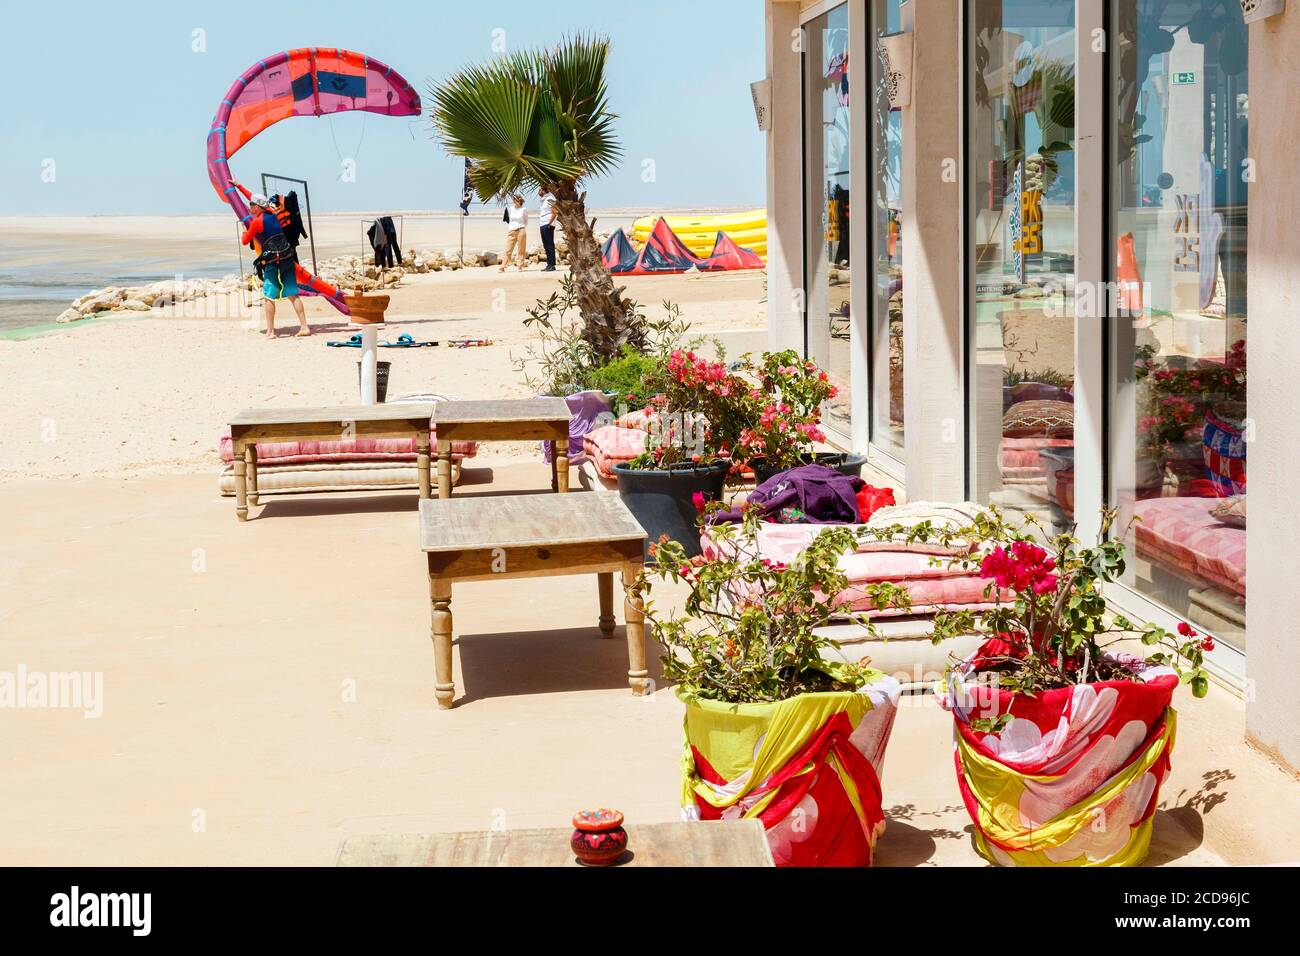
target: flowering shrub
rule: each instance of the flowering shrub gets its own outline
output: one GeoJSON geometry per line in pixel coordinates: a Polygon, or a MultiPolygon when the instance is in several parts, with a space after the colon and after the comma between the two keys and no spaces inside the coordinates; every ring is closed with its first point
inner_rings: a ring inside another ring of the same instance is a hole
{"type": "MultiPolygon", "coordinates": [[[[840,594],[848,585],[839,557],[855,547],[855,533],[846,527],[827,526],[789,566],[761,558],[758,545],[759,511],[747,511],[741,523],[708,526],[712,546],[705,556],[688,559],[680,543],[665,539],[651,546],[652,563],[646,569],[645,580],[683,580],[691,587],[681,615],[660,613],[648,602],[645,615],[653,634],[666,650],[662,659],[665,676],[703,698],[731,703],[774,702],[810,692],[856,689],[865,682],[866,659],[856,665],[824,661],[823,651],[838,644],[813,632],[830,621],[832,610],[826,596],[840,594]]],[[[907,606],[906,590],[884,582],[867,590],[878,608],[907,606]]],[[[859,621],[871,631],[870,621],[859,621]]]]}
{"type": "Polygon", "coordinates": [[[821,426],[821,405],[837,395],[837,388],[829,382],[827,374],[810,361],[802,360],[794,350],[786,350],[778,353],[765,353],[757,366],[746,355],[746,366],[757,378],[759,387],[750,394],[759,407],[756,420],[740,432],[736,457],[747,460],[754,457],[766,457],[770,469],[783,470],[798,465],[803,454],[816,443],[826,441],[821,426]]]}
{"type": "Polygon", "coordinates": [[[1240,340],[1231,347],[1222,365],[1200,361],[1185,368],[1153,360],[1154,349],[1146,346],[1136,363],[1136,379],[1146,384],[1142,414],[1138,421],[1138,432],[1154,455],[1162,455],[1169,446],[1200,438],[1192,433],[1203,427],[1206,411],[1216,406],[1244,402],[1246,397],[1246,361],[1245,340],[1240,340]]]}
{"type": "Polygon", "coordinates": [[[656,393],[649,403],[654,412],[647,452],[630,463],[633,468],[669,467],[690,462],[706,464],[732,455],[742,429],[754,414],[751,385],[730,371],[724,362],[707,360],[692,351],[677,349],[671,353],[654,383],[656,393]]]}
{"type": "MultiPolygon", "coordinates": [[[[1174,633],[1152,623],[1140,624],[1108,611],[1100,587],[1123,576],[1125,565],[1123,541],[1109,537],[1117,513],[1104,510],[1098,545],[1085,548],[1070,532],[1053,536],[1043,546],[1036,542],[1041,527],[1031,516],[1015,527],[994,507],[980,513],[973,525],[937,535],[925,524],[905,532],[912,540],[973,541],[980,545],[969,553],[945,560],[988,579],[985,595],[996,608],[981,612],[940,612],[935,616],[934,643],[971,632],[988,638],[976,667],[1007,690],[1032,694],[1043,690],[1097,681],[1137,679],[1129,662],[1111,651],[1117,644],[1137,638],[1147,648],[1146,663],[1172,667],[1200,698],[1208,691],[1208,676],[1203,666],[1203,655],[1215,646],[1184,622],[1174,633]]],[[[876,536],[903,532],[902,528],[862,530],[876,536]]]]}

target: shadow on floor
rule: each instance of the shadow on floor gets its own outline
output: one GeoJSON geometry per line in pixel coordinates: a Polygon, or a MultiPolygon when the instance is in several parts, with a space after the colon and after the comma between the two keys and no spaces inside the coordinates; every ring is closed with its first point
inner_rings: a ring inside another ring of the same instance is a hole
{"type": "MultiPolygon", "coordinates": [[[[458,633],[455,642],[459,650],[464,696],[456,699],[456,707],[488,698],[576,691],[621,689],[630,694],[627,682],[628,663],[625,629],[620,622],[611,639],[602,638],[596,624],[597,605],[594,592],[591,596],[592,626],[581,628],[495,633],[458,633]]],[[[665,686],[660,664],[649,648],[647,653],[650,678],[659,689],[665,686]]]]}
{"type": "Polygon", "coordinates": [[[250,520],[299,516],[314,516],[334,514],[368,514],[414,512],[418,511],[418,491],[411,490],[391,493],[382,492],[373,494],[355,492],[335,495],[318,494],[295,496],[279,495],[262,497],[256,509],[250,505],[250,520]]]}
{"type": "Polygon", "coordinates": [[[1158,866],[1171,864],[1188,855],[1201,846],[1204,836],[1203,820],[1199,812],[1189,805],[1166,810],[1157,810],[1154,817],[1151,844],[1144,866],[1158,866]]]}
{"type": "Polygon", "coordinates": [[[921,810],[914,804],[898,804],[885,809],[886,829],[878,842],[873,864],[879,866],[908,867],[924,865],[935,855],[940,841],[970,840],[971,826],[958,830],[940,823],[966,820],[964,805],[954,804],[931,810],[921,810]]]}

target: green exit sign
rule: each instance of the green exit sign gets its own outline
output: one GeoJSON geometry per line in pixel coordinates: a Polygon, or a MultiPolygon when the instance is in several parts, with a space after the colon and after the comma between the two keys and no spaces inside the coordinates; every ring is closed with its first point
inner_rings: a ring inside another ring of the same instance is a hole
{"type": "Polygon", "coordinates": [[[1193,71],[1185,71],[1183,72],[1174,72],[1172,75],[1172,84],[1182,86],[1196,84],[1196,73],[1193,71]]]}

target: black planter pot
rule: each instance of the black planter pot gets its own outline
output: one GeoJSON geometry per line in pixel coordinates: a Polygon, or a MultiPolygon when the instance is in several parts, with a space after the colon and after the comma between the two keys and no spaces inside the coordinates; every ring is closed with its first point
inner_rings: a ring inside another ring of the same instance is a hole
{"type": "MultiPolygon", "coordinates": [[[[821,464],[833,468],[843,474],[853,477],[860,477],[862,468],[866,462],[866,456],[854,453],[817,453],[802,455],[802,464],[821,464]]],[[[754,470],[757,484],[761,484],[784,469],[767,466],[766,458],[750,459],[749,465],[754,470]]]]}
{"type": "Polygon", "coordinates": [[[668,470],[633,469],[623,464],[616,464],[613,469],[617,478],[620,496],[628,508],[647,533],[646,556],[648,560],[648,547],[664,534],[683,545],[688,556],[700,555],[700,542],[696,523],[698,515],[692,496],[702,492],[709,501],[720,500],[730,464],[726,461],[696,466],[685,465],[668,470]]]}

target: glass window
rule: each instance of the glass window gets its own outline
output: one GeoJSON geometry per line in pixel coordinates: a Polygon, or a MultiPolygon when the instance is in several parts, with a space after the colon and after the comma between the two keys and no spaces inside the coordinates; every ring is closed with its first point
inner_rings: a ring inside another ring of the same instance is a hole
{"type": "Polygon", "coordinates": [[[808,223],[806,326],[808,356],[823,366],[838,389],[837,397],[827,403],[824,416],[825,427],[845,438],[850,435],[852,391],[850,375],[850,163],[851,149],[848,60],[849,41],[847,4],[842,4],[804,25],[804,76],[805,158],[808,223]]]}
{"type": "MultiPolygon", "coordinates": [[[[889,106],[887,59],[883,53],[873,58],[874,121],[872,131],[872,179],[874,183],[873,256],[874,301],[872,311],[871,348],[872,413],[871,436],[872,445],[900,460],[904,457],[903,377],[902,218],[902,112],[889,106]]],[[[900,32],[902,0],[871,0],[872,47],[879,48],[880,38],[900,32]]]]}
{"type": "Polygon", "coordinates": [[[1074,266],[1075,0],[969,0],[969,56],[974,72],[969,86],[971,210],[973,281],[969,378],[971,393],[971,450],[974,498],[998,504],[1010,512],[1031,513],[1058,529],[1073,521],[1074,266]]]}
{"type": "Polygon", "coordinates": [[[1122,0],[1115,5],[1112,213],[1116,239],[1115,294],[1121,319],[1112,326],[1111,492],[1131,554],[1126,584],[1227,642],[1243,644],[1245,603],[1246,367],[1247,136],[1248,104],[1247,33],[1238,5],[1211,0],[1122,0]]]}

